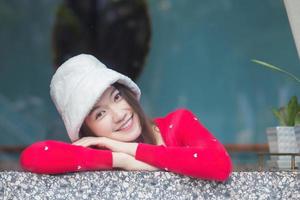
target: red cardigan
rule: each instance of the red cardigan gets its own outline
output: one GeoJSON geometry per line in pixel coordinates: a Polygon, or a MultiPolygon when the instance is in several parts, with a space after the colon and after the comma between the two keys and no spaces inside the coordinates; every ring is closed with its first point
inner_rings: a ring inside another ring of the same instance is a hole
{"type": "Polygon", "coordinates": [[[220,142],[201,124],[199,119],[190,111],[186,109],[177,109],[164,117],[153,119],[159,128],[166,146],[162,145],[157,146],[148,144],[139,143],[138,146],[135,157],[136,159],[165,170],[202,179],[215,180],[223,181],[227,179],[232,171],[232,163],[228,153],[220,142]]]}
{"type": "MultiPolygon", "coordinates": [[[[139,143],[136,151],[135,158],[139,160],[162,169],[180,174],[203,179],[222,181],[226,180],[229,176],[232,170],[232,164],[229,156],[222,144],[203,126],[192,112],[186,109],[177,109],[164,117],[153,119],[159,128],[166,146],[162,145],[152,145],[143,143],[139,143]]],[[[26,171],[45,174],[57,174],[71,172],[93,170],[112,170],[112,150],[100,150],[73,145],[58,141],[48,140],[35,143],[26,148],[22,153],[20,159],[20,165],[26,171]]]]}

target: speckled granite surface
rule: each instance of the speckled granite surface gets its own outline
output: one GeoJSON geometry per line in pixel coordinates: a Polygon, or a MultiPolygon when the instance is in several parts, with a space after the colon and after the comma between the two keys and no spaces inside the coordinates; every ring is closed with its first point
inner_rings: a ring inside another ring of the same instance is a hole
{"type": "Polygon", "coordinates": [[[279,199],[300,199],[300,172],[234,172],[228,181],[223,183],[211,181],[206,181],[162,171],[149,172],[137,171],[110,171],[86,172],[52,176],[48,175],[40,175],[22,172],[12,171],[4,171],[0,173],[0,199],[53,199],[57,200],[74,199],[154,199],[174,199],[178,200],[183,199],[279,199]]]}

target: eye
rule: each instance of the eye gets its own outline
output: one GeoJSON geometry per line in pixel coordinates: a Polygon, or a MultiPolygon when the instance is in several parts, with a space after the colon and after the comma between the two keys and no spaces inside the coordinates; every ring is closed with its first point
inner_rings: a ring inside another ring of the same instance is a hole
{"type": "Polygon", "coordinates": [[[117,102],[122,99],[122,96],[120,92],[118,92],[114,97],[114,102],[117,102]]]}
{"type": "Polygon", "coordinates": [[[101,111],[96,114],[96,119],[103,117],[103,116],[105,113],[105,111],[101,111]]]}

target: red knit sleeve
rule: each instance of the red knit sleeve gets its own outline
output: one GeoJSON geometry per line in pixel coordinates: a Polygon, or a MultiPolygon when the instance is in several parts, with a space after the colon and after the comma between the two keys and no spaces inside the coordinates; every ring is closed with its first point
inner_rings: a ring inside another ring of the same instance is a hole
{"type": "Polygon", "coordinates": [[[26,148],[22,153],[20,157],[20,166],[26,171],[42,174],[58,174],[65,173],[82,171],[99,170],[108,170],[112,169],[112,152],[109,150],[99,150],[86,147],[78,146],[63,142],[51,140],[47,140],[45,141],[41,141],[34,143],[26,148]]]}
{"type": "Polygon", "coordinates": [[[154,145],[139,143],[136,153],[135,158],[142,161],[162,169],[181,174],[203,179],[210,180],[224,181],[228,179],[232,170],[232,163],[230,157],[221,143],[202,125],[197,117],[190,111],[186,109],[178,109],[173,115],[174,119],[174,123],[167,125],[171,128],[178,134],[181,146],[171,146],[167,147],[162,145],[158,146],[154,145]]]}

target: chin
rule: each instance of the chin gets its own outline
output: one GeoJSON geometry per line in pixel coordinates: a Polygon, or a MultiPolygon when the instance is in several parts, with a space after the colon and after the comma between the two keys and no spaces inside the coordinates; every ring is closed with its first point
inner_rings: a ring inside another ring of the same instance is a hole
{"type": "Polygon", "coordinates": [[[125,133],[120,133],[124,135],[120,135],[123,137],[118,137],[119,139],[125,142],[129,142],[134,141],[139,138],[140,134],[141,136],[141,131],[140,129],[138,130],[133,131],[135,132],[125,133]]]}
{"type": "Polygon", "coordinates": [[[134,141],[140,137],[142,131],[141,128],[139,121],[137,118],[137,116],[132,117],[134,118],[133,123],[134,123],[132,128],[130,129],[133,129],[128,131],[122,132],[115,132],[114,137],[114,139],[124,142],[130,142],[134,141]]]}

